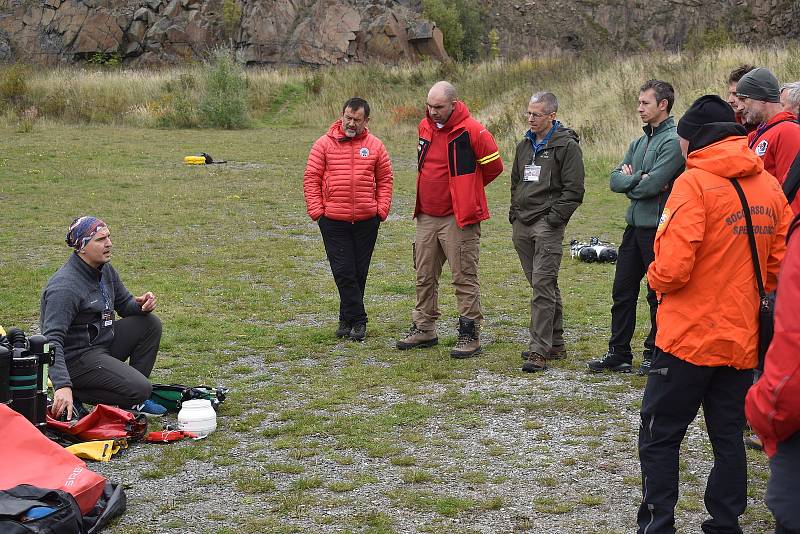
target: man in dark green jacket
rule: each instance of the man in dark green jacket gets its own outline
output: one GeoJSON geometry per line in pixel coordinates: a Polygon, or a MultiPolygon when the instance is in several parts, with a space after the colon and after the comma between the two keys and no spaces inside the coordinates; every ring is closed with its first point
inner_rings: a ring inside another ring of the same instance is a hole
{"type": "Polygon", "coordinates": [[[573,213],[582,202],[584,193],[584,168],[577,134],[554,119],[559,105],[554,94],[547,92],[540,92],[533,95],[529,103],[527,115],[530,128],[516,148],[511,184],[511,203],[508,220],[513,224],[513,241],[527,279],[532,289],[529,346],[522,354],[524,362],[521,370],[532,373],[546,369],[546,359],[563,358],[566,354],[563,337],[562,304],[557,279],[563,250],[562,245],[566,225],[573,213]]]}
{"type": "MultiPolygon", "coordinates": [[[[674,180],[684,170],[684,159],[680,150],[674,119],[669,115],[674,101],[674,89],[669,83],[658,80],[649,80],[641,87],[638,102],[638,112],[644,124],[644,135],[632,142],[621,164],[611,172],[610,187],[612,191],[626,195],[631,200],[626,215],[626,227],[619,249],[612,292],[611,331],[607,352],[602,359],[588,362],[588,369],[593,372],[611,371],[618,372],[630,372],[632,368],[631,340],[635,329],[636,309],[641,281],[654,257],[653,247],[655,235],[661,213],[674,180]]],[[[655,343],[657,300],[654,292],[648,285],[647,298],[650,309],[650,331],[644,342],[644,352],[639,374],[647,374],[655,343]]]]}

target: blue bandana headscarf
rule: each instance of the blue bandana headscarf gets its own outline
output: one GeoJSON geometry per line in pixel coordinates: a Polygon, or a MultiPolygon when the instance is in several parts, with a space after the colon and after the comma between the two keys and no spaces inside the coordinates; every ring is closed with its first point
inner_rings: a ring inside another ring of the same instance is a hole
{"type": "Polygon", "coordinates": [[[94,235],[102,229],[107,228],[107,225],[101,220],[92,216],[82,216],[73,220],[66,235],[65,242],[79,253],[91,240],[94,235]]]}

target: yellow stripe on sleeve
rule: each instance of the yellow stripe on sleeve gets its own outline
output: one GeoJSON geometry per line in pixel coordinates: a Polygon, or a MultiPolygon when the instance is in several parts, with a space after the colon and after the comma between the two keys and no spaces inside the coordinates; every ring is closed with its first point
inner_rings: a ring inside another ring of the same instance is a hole
{"type": "Polygon", "coordinates": [[[478,163],[485,165],[500,158],[499,150],[495,152],[478,160],[478,163]]]}

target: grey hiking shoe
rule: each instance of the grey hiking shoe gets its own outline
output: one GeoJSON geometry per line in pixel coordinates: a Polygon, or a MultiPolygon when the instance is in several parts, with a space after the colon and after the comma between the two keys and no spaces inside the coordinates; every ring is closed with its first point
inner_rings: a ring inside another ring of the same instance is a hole
{"type": "Polygon", "coordinates": [[[451,357],[458,359],[464,359],[474,357],[480,353],[481,349],[479,338],[479,330],[474,320],[467,319],[463,317],[459,317],[459,335],[455,346],[451,351],[451,357]]]}
{"type": "Polygon", "coordinates": [[[588,361],[587,366],[589,371],[595,373],[600,373],[607,370],[609,371],[623,373],[630,373],[632,370],[632,366],[629,360],[631,356],[626,357],[617,354],[610,350],[600,360],[588,361]]]}
{"type": "Polygon", "coordinates": [[[639,368],[637,370],[636,374],[640,376],[647,376],[651,368],[652,363],[650,358],[643,358],[639,368]]]}
{"type": "Polygon", "coordinates": [[[424,331],[417,328],[416,324],[413,323],[408,333],[404,338],[397,341],[396,344],[397,349],[402,350],[407,350],[413,348],[430,347],[438,344],[438,338],[435,331],[424,331]]]}

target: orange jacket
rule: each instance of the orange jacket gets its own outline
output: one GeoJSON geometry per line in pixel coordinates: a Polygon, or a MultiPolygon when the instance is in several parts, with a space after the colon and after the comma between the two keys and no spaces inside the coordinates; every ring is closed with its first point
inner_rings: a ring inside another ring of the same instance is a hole
{"type": "Polygon", "coordinates": [[[658,293],[661,300],[658,310],[656,344],[660,349],[695,365],[708,366],[729,366],[739,369],[755,368],[757,362],[758,314],[759,297],[741,202],[730,180],[737,177],[750,205],[761,271],[767,291],[774,290],[781,261],[785,252],[785,237],[792,215],[777,180],[765,171],[761,159],[748,149],[746,136],[730,135],[690,153],[686,162],[686,171],[677,178],[661,218],[654,244],[655,260],[649,267],[647,275],[650,286],[658,293]]]}
{"type": "Polygon", "coordinates": [[[337,120],[325,135],[321,136],[314,144],[309,155],[304,175],[304,191],[308,215],[315,221],[323,215],[332,220],[355,222],[365,220],[378,216],[382,221],[387,218],[391,205],[393,176],[391,163],[383,143],[366,129],[361,135],[351,138],[345,136],[341,128],[341,120],[337,120]]]}

